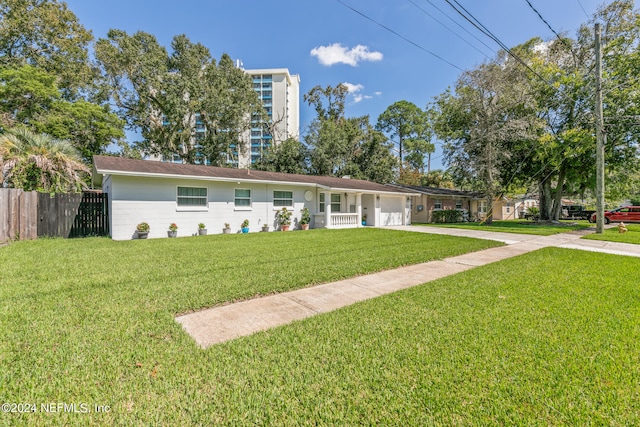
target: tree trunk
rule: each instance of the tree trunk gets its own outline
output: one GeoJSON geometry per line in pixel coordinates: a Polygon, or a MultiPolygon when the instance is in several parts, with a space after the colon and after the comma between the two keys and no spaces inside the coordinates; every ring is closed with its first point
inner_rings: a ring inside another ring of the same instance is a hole
{"type": "Polygon", "coordinates": [[[558,177],[558,180],[555,193],[553,209],[552,214],[552,220],[558,221],[560,217],[562,210],[562,198],[564,191],[564,184],[566,177],[566,167],[564,163],[561,166],[558,177]]]}
{"type": "Polygon", "coordinates": [[[540,219],[546,221],[559,220],[562,210],[562,198],[564,191],[564,184],[566,180],[567,169],[565,165],[562,164],[557,178],[557,184],[555,190],[552,187],[552,179],[550,175],[538,184],[539,191],[540,219]]]}
{"type": "Polygon", "coordinates": [[[550,220],[552,207],[551,194],[552,190],[551,189],[550,179],[546,178],[545,180],[539,183],[539,189],[540,219],[543,220],[550,220]]]}
{"type": "Polygon", "coordinates": [[[491,194],[487,196],[487,204],[488,208],[484,222],[487,225],[492,225],[493,221],[493,210],[494,196],[495,195],[491,194]]]}

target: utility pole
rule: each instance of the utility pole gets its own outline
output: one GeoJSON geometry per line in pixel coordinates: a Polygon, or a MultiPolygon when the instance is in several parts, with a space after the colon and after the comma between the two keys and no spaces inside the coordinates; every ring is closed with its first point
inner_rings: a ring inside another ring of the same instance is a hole
{"type": "Polygon", "coordinates": [[[595,53],[596,59],[595,69],[596,75],[596,91],[595,95],[596,103],[595,109],[596,123],[595,125],[596,129],[596,234],[602,234],[604,230],[604,137],[602,84],[602,64],[601,41],[601,27],[599,23],[595,23],[595,53]]]}

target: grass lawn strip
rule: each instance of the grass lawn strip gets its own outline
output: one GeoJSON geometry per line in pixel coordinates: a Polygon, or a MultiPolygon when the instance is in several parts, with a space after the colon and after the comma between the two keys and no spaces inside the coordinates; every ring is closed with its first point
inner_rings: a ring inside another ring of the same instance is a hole
{"type": "Polygon", "coordinates": [[[594,226],[586,221],[572,221],[570,225],[563,222],[559,225],[539,224],[533,221],[519,220],[494,220],[492,225],[480,223],[460,223],[444,224],[424,223],[418,224],[414,223],[413,225],[427,226],[449,228],[457,228],[484,231],[489,231],[510,233],[527,234],[546,236],[576,230],[585,229],[594,226]]]}
{"type": "Polygon", "coordinates": [[[50,424],[97,425],[109,424],[334,425],[638,425],[640,421],[640,348],[640,291],[636,285],[640,260],[587,252],[548,248],[476,269],[201,351],[171,319],[170,314],[136,298],[94,299],[64,293],[17,298],[10,304],[3,300],[3,338],[0,354],[0,393],[6,400],[84,402],[112,405],[109,414],[2,414],[2,423],[36,425],[50,424]],[[91,319],[84,308],[98,311],[91,319]]]}
{"type": "Polygon", "coordinates": [[[627,232],[625,233],[619,233],[617,225],[611,228],[605,229],[603,234],[592,234],[581,237],[585,239],[607,241],[617,242],[621,243],[640,244],[640,224],[626,224],[627,232]]]}

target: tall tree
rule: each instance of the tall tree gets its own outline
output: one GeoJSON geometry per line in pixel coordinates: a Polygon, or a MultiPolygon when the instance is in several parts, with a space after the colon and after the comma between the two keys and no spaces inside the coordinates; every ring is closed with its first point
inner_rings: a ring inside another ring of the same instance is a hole
{"type": "MultiPolygon", "coordinates": [[[[537,121],[525,86],[518,83],[526,82],[514,79],[512,75],[504,72],[504,64],[509,60],[503,56],[499,61],[484,64],[474,70],[465,72],[459,79],[454,92],[448,91],[436,98],[436,133],[445,142],[444,149],[445,158],[453,175],[457,181],[467,181],[473,183],[474,189],[486,194],[488,206],[493,206],[496,199],[509,183],[509,177],[504,174],[504,165],[508,163],[510,147],[514,145],[525,144],[537,136],[537,121]]],[[[492,208],[487,215],[487,223],[492,222],[492,208]]]]}
{"type": "MultiPolygon", "coordinates": [[[[634,9],[633,1],[623,0],[613,2],[599,9],[592,21],[582,26],[575,40],[566,39],[525,45],[521,55],[530,59],[532,67],[545,78],[533,81],[532,86],[537,87],[535,99],[538,105],[540,118],[544,124],[544,130],[528,161],[522,151],[514,156],[521,159],[522,171],[538,180],[542,219],[558,219],[561,213],[563,194],[582,194],[595,186],[594,72],[594,46],[593,23],[597,20],[604,23],[603,71],[605,100],[604,109],[606,128],[606,172],[608,176],[617,176],[621,170],[628,177],[638,170],[639,155],[637,142],[640,136],[640,129],[630,118],[637,117],[640,93],[640,84],[632,71],[640,67],[640,56],[638,48],[640,41],[638,25],[640,15],[634,9]]],[[[608,179],[609,194],[615,197],[624,186],[624,180],[608,179]]]]}
{"type": "Polygon", "coordinates": [[[304,139],[309,152],[309,166],[311,174],[339,176],[349,175],[355,178],[372,180],[378,182],[391,182],[394,176],[397,162],[391,152],[391,148],[383,134],[372,127],[367,116],[348,118],[344,115],[344,107],[345,97],[348,92],[346,85],[339,84],[336,88],[329,86],[323,88],[316,86],[303,96],[305,101],[315,108],[318,115],[312,122],[304,139]]]}
{"type": "Polygon", "coordinates": [[[2,181],[0,187],[20,188],[26,191],[31,191],[35,190],[53,193],[79,191],[86,186],[84,180],[85,176],[91,171],[82,163],[79,153],[68,141],[58,140],[46,134],[36,134],[23,127],[8,129],[0,135],[0,170],[2,181]]]}
{"type": "MultiPolygon", "coordinates": [[[[503,52],[493,61],[464,74],[459,80],[455,93],[448,92],[438,97],[436,104],[439,110],[437,131],[447,142],[445,149],[446,158],[457,178],[475,179],[478,189],[495,194],[513,185],[525,188],[537,183],[540,199],[542,219],[558,220],[561,211],[563,194],[581,194],[595,184],[594,75],[593,71],[594,55],[593,21],[581,27],[576,40],[565,38],[544,42],[537,38],[511,49],[519,58],[518,62],[503,52]],[[526,69],[519,61],[527,63],[526,69]]],[[[631,0],[617,0],[600,9],[593,18],[604,23],[604,60],[606,144],[607,173],[610,177],[620,170],[630,177],[638,170],[640,129],[637,123],[640,101],[640,84],[633,70],[640,68],[640,17],[631,0]]],[[[609,183],[622,188],[624,180],[615,179],[609,183]]]]}
{"type": "Polygon", "coordinates": [[[225,165],[229,160],[237,162],[238,154],[244,147],[241,134],[249,128],[251,119],[262,118],[264,111],[254,90],[249,76],[235,66],[229,56],[224,53],[218,66],[206,47],[198,43],[193,43],[184,35],[175,36],[172,42],[172,53],[168,54],[165,48],[159,45],[154,36],[144,32],[138,32],[130,36],[125,31],[111,30],[106,39],[100,39],[96,45],[96,56],[112,88],[111,96],[130,129],[141,132],[143,139],[139,147],[148,154],[170,156],[178,154],[186,164],[207,161],[216,165],[225,165]]]}
{"type": "Polygon", "coordinates": [[[453,178],[448,171],[444,171],[440,169],[436,169],[429,172],[422,176],[421,181],[421,185],[427,187],[446,188],[453,189],[454,185],[453,178]]]}
{"type": "Polygon", "coordinates": [[[57,77],[39,68],[28,65],[15,67],[0,67],[0,113],[2,113],[2,125],[7,128],[12,127],[18,124],[32,128],[37,133],[46,133],[55,138],[67,140],[80,151],[85,163],[91,163],[92,155],[104,153],[111,144],[118,144],[124,136],[124,122],[111,112],[109,106],[90,102],[80,98],[70,101],[64,99],[56,83],[57,77]]]}
{"type": "Polygon", "coordinates": [[[85,90],[93,81],[95,75],[89,62],[88,48],[93,38],[90,32],[81,25],[73,12],[67,8],[66,3],[55,0],[0,0],[0,66],[17,67],[26,64],[39,68],[56,77],[56,82],[66,99],[72,99],[80,95],[80,90],[85,90]]]}
{"type": "Polygon", "coordinates": [[[406,162],[413,168],[417,170],[423,175],[425,172],[425,164],[426,166],[426,172],[430,172],[431,155],[435,150],[435,145],[426,139],[422,138],[408,138],[405,143],[405,148],[407,153],[405,157],[406,162]]]}
{"type": "Polygon", "coordinates": [[[336,87],[328,86],[324,88],[320,86],[316,86],[303,96],[304,101],[306,102],[316,110],[318,120],[327,120],[336,121],[344,117],[345,113],[345,100],[348,93],[348,86],[339,83],[336,87]]]}
{"type": "Polygon", "coordinates": [[[306,149],[301,142],[294,138],[289,138],[276,145],[269,147],[260,159],[252,165],[252,168],[259,170],[297,174],[304,174],[307,170],[307,158],[308,154],[306,149]]]}
{"type": "Polygon", "coordinates": [[[427,142],[430,140],[430,130],[425,112],[414,104],[406,100],[402,100],[395,103],[388,107],[378,118],[376,129],[390,134],[392,138],[398,138],[395,142],[398,147],[398,155],[401,166],[404,160],[404,152],[405,140],[410,138],[427,142]]]}
{"type": "Polygon", "coordinates": [[[64,2],[56,0],[0,0],[0,124],[6,128],[21,125],[29,127],[37,133],[45,132],[58,139],[68,139],[81,153],[86,162],[90,162],[93,154],[102,154],[110,144],[119,143],[124,135],[123,124],[112,112],[101,95],[102,85],[98,72],[89,60],[89,46],[94,37],[79,22],[75,15],[64,2]]]}

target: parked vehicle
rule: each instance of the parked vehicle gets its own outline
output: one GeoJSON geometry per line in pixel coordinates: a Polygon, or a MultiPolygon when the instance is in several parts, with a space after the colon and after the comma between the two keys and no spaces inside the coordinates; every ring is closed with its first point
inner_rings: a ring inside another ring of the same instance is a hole
{"type": "MultiPolygon", "coordinates": [[[[626,206],[604,212],[604,220],[607,225],[611,222],[640,222],[640,206],[626,206]]],[[[595,213],[590,216],[590,222],[596,222],[596,215],[595,213]]]]}
{"type": "Polygon", "coordinates": [[[591,216],[596,211],[592,210],[585,210],[583,205],[563,205],[562,210],[562,219],[566,219],[573,220],[579,219],[590,220],[591,216]]]}

